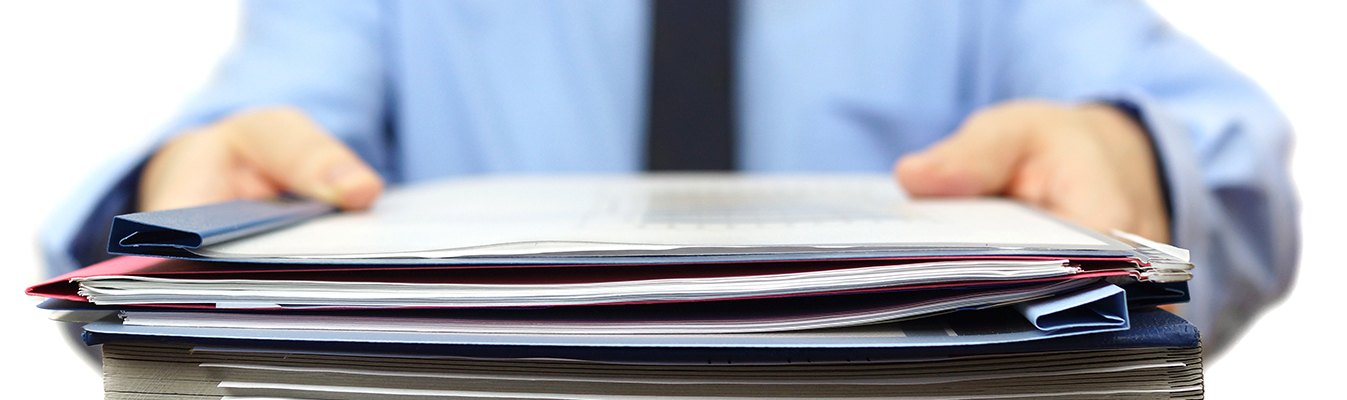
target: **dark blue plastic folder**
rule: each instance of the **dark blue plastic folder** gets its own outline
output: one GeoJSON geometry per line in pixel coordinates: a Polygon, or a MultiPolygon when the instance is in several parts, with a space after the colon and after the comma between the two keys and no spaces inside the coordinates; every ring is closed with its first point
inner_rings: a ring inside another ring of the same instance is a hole
{"type": "Polygon", "coordinates": [[[187,255],[181,250],[198,248],[268,231],[305,221],[313,217],[333,212],[334,208],[324,203],[310,200],[286,199],[282,200],[238,200],[190,208],[128,214],[114,217],[107,251],[112,254],[164,256],[180,256],[187,255]]]}
{"type": "MultiPolygon", "coordinates": [[[[984,354],[1155,348],[1200,349],[1200,335],[1196,328],[1178,316],[1157,308],[1143,308],[1130,312],[1131,325],[1127,330],[1056,338],[980,345],[964,345],[953,339],[940,346],[910,337],[850,334],[845,329],[833,334],[763,336],[743,335],[719,335],[679,336],[668,335],[582,336],[474,335],[384,333],[355,333],[335,331],[283,331],[236,329],[202,329],[129,326],[113,323],[90,323],[85,328],[84,340],[91,345],[119,342],[162,342],[249,347],[280,347],[284,348],[510,358],[549,357],[598,361],[697,362],[715,361],[750,362],[785,362],[790,360],[905,359],[984,354]],[[923,345],[911,345],[919,340],[923,345]]],[[[945,325],[968,336],[986,333],[977,325],[1011,317],[1005,313],[964,313],[914,324],[907,331],[923,336],[946,335],[945,325]]]]}

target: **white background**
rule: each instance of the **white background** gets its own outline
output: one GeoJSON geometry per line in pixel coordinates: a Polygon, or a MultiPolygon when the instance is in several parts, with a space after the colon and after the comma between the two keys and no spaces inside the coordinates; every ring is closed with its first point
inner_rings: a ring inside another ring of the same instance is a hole
{"type": "MultiPolygon", "coordinates": [[[[0,169],[4,174],[0,205],[8,228],[0,232],[0,254],[6,255],[7,278],[0,287],[0,318],[4,318],[0,348],[0,386],[8,399],[20,394],[50,398],[101,399],[101,379],[69,349],[58,331],[21,291],[41,277],[34,233],[44,217],[112,152],[153,132],[208,75],[215,60],[229,47],[238,15],[234,1],[186,2],[14,1],[0,4],[0,169]]],[[[1291,297],[1264,317],[1230,353],[1207,370],[1207,392],[1211,398],[1316,398],[1340,391],[1339,376],[1345,351],[1342,294],[1347,292],[1347,267],[1340,266],[1347,215],[1341,189],[1347,164],[1344,113],[1347,95],[1347,25],[1342,22],[1347,6],[1326,2],[1206,1],[1156,1],[1152,4],[1180,30],[1191,35],[1267,88],[1291,119],[1298,134],[1293,170],[1303,200],[1303,247],[1301,275],[1291,297]]]]}

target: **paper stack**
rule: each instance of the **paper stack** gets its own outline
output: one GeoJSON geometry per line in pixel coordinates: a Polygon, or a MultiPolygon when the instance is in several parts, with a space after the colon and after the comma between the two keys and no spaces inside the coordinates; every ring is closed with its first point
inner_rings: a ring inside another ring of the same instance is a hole
{"type": "Polygon", "coordinates": [[[1196,329],[1154,305],[1185,301],[1190,266],[1184,251],[1129,235],[1102,236],[1005,200],[908,200],[882,176],[647,175],[466,178],[391,190],[372,211],[336,214],[321,204],[301,201],[239,201],[194,208],[120,216],[114,223],[108,251],[125,255],[30,288],[60,320],[86,322],[86,342],[104,345],[107,398],[570,398],[1017,398],[1022,397],[1201,398],[1201,354],[1196,329]]]}

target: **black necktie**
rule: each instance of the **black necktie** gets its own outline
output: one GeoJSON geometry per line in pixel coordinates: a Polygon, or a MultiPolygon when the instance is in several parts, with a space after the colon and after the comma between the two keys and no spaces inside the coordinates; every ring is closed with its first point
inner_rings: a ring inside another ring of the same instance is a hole
{"type": "Polygon", "coordinates": [[[736,8],[734,0],[653,0],[654,26],[646,144],[646,169],[654,171],[701,170],[733,170],[735,166],[733,82],[733,39],[736,8]]]}

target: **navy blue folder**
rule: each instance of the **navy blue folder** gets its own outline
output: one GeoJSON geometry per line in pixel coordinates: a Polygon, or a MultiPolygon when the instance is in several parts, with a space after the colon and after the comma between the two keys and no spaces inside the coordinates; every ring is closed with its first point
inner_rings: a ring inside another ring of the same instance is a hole
{"type": "MultiPolygon", "coordinates": [[[[135,327],[112,323],[93,323],[86,325],[83,339],[90,345],[118,342],[182,343],[206,346],[258,347],[389,354],[429,354],[455,356],[501,358],[546,357],[602,361],[687,362],[785,362],[795,360],[823,361],[868,360],[903,360],[967,355],[1150,348],[1200,348],[1200,337],[1196,328],[1178,316],[1154,307],[1131,311],[1131,328],[1121,331],[998,344],[901,347],[897,339],[840,335],[804,340],[779,339],[767,341],[746,336],[743,340],[725,340],[727,334],[704,340],[671,341],[667,337],[643,338],[639,335],[613,336],[594,336],[586,340],[529,342],[485,335],[408,334],[399,335],[349,332],[297,332],[283,333],[242,330],[135,327]]],[[[970,321],[950,321],[955,327],[965,322],[971,326],[985,321],[977,313],[966,313],[970,321]]]]}

